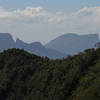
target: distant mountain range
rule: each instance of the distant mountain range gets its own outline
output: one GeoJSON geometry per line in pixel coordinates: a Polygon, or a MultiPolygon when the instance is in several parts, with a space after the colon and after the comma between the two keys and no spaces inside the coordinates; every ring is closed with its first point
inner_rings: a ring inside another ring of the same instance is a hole
{"type": "Polygon", "coordinates": [[[16,41],[14,41],[11,35],[7,33],[0,33],[0,52],[4,50],[6,50],[10,48],[16,48],[23,49],[31,53],[33,53],[39,56],[50,57],[48,58],[54,59],[67,57],[68,55],[72,55],[82,51],[89,48],[94,48],[94,45],[98,42],[99,42],[98,34],[81,35],[71,34],[73,33],[63,35],[51,41],[45,45],[45,46],[40,43],[41,42],[26,43],[19,39],[16,39],[16,41]]]}
{"type": "Polygon", "coordinates": [[[96,43],[100,41],[99,40],[98,34],[93,34],[83,35],[79,35],[72,33],[68,33],[70,34],[65,34],[59,37],[58,37],[55,39],[46,44],[45,47],[53,49],[58,51],[61,52],[71,55],[75,54],[89,48],[94,48],[96,43]]]}
{"type": "Polygon", "coordinates": [[[43,56],[41,57],[45,56],[43,57],[48,57],[52,59],[61,58],[66,57],[68,56],[64,53],[62,53],[58,51],[47,48],[46,48],[39,42],[34,42],[29,44],[22,41],[18,39],[17,39],[15,44],[16,46],[16,48],[23,49],[31,53],[33,53],[39,56],[43,56]]]}
{"type": "Polygon", "coordinates": [[[17,41],[15,42],[10,34],[6,33],[0,33],[0,51],[6,50],[10,48],[16,48],[23,49],[31,53],[33,53],[39,56],[49,57],[49,58],[53,59],[66,57],[67,55],[64,53],[62,53],[58,51],[46,48],[39,42],[30,43],[30,44],[24,42],[19,39],[15,40],[17,41]]]}

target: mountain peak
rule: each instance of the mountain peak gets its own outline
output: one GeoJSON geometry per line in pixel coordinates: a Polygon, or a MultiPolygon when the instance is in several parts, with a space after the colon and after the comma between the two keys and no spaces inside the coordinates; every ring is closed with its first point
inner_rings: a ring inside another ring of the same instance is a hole
{"type": "Polygon", "coordinates": [[[14,48],[15,46],[15,42],[12,37],[9,33],[0,33],[0,51],[2,51],[10,48],[14,48]]]}
{"type": "Polygon", "coordinates": [[[58,50],[60,52],[65,52],[67,54],[72,55],[77,53],[80,52],[84,51],[86,49],[90,48],[94,48],[95,44],[100,41],[99,40],[98,34],[90,34],[80,35],[72,33],[67,33],[69,34],[65,34],[61,36],[60,36],[46,44],[45,46],[48,48],[55,49],[53,50],[58,50]]]}
{"type": "Polygon", "coordinates": [[[32,45],[40,47],[45,47],[39,42],[34,42],[29,44],[32,45]]]}
{"type": "Polygon", "coordinates": [[[16,48],[23,49],[31,53],[33,53],[39,56],[49,57],[49,58],[53,59],[66,57],[67,55],[63,53],[59,52],[55,50],[45,48],[40,42],[38,42],[26,43],[21,40],[18,38],[16,40],[16,48]]]}
{"type": "Polygon", "coordinates": [[[23,43],[23,41],[18,38],[16,39],[16,43],[23,43]]]}
{"type": "Polygon", "coordinates": [[[8,38],[12,38],[12,36],[8,33],[0,33],[0,38],[6,38],[4,39],[8,38]]]}

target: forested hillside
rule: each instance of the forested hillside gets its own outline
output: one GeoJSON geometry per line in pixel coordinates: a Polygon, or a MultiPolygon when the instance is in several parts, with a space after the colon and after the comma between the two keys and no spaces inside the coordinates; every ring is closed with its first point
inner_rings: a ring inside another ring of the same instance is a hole
{"type": "Polygon", "coordinates": [[[10,49],[0,53],[0,100],[100,100],[100,49],[90,49],[86,50],[82,53],[80,53],[74,56],[70,56],[65,59],[59,60],[50,60],[47,58],[42,58],[38,56],[29,53],[23,50],[15,49],[10,49]]]}

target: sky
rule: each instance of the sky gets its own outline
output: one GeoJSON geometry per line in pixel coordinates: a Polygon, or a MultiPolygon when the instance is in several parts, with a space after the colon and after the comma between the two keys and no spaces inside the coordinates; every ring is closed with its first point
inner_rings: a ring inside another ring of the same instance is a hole
{"type": "Polygon", "coordinates": [[[23,9],[28,6],[34,7],[41,6],[46,10],[53,11],[53,12],[60,11],[69,13],[74,12],[84,7],[89,7],[93,6],[91,7],[96,6],[100,6],[100,0],[0,0],[0,6],[6,8],[4,9],[10,10],[23,9]]]}
{"type": "Polygon", "coordinates": [[[100,0],[0,0],[0,32],[5,33],[11,33],[11,35],[15,38],[13,39],[19,38],[25,41],[26,42],[34,42],[38,41],[44,44],[45,44],[49,41],[65,33],[70,33],[87,34],[100,33],[100,27],[99,29],[100,23],[100,0]]]}

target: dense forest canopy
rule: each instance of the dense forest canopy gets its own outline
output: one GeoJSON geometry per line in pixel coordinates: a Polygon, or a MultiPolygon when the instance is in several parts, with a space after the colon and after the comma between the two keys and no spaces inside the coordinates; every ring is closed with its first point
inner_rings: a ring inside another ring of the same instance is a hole
{"type": "Polygon", "coordinates": [[[85,50],[85,51],[74,56],[70,56],[66,58],[61,60],[57,59],[55,60],[51,60],[46,57],[40,57],[29,53],[23,50],[17,49],[10,49],[0,53],[0,100],[100,100],[100,48],[96,49],[91,49],[85,50]]]}

